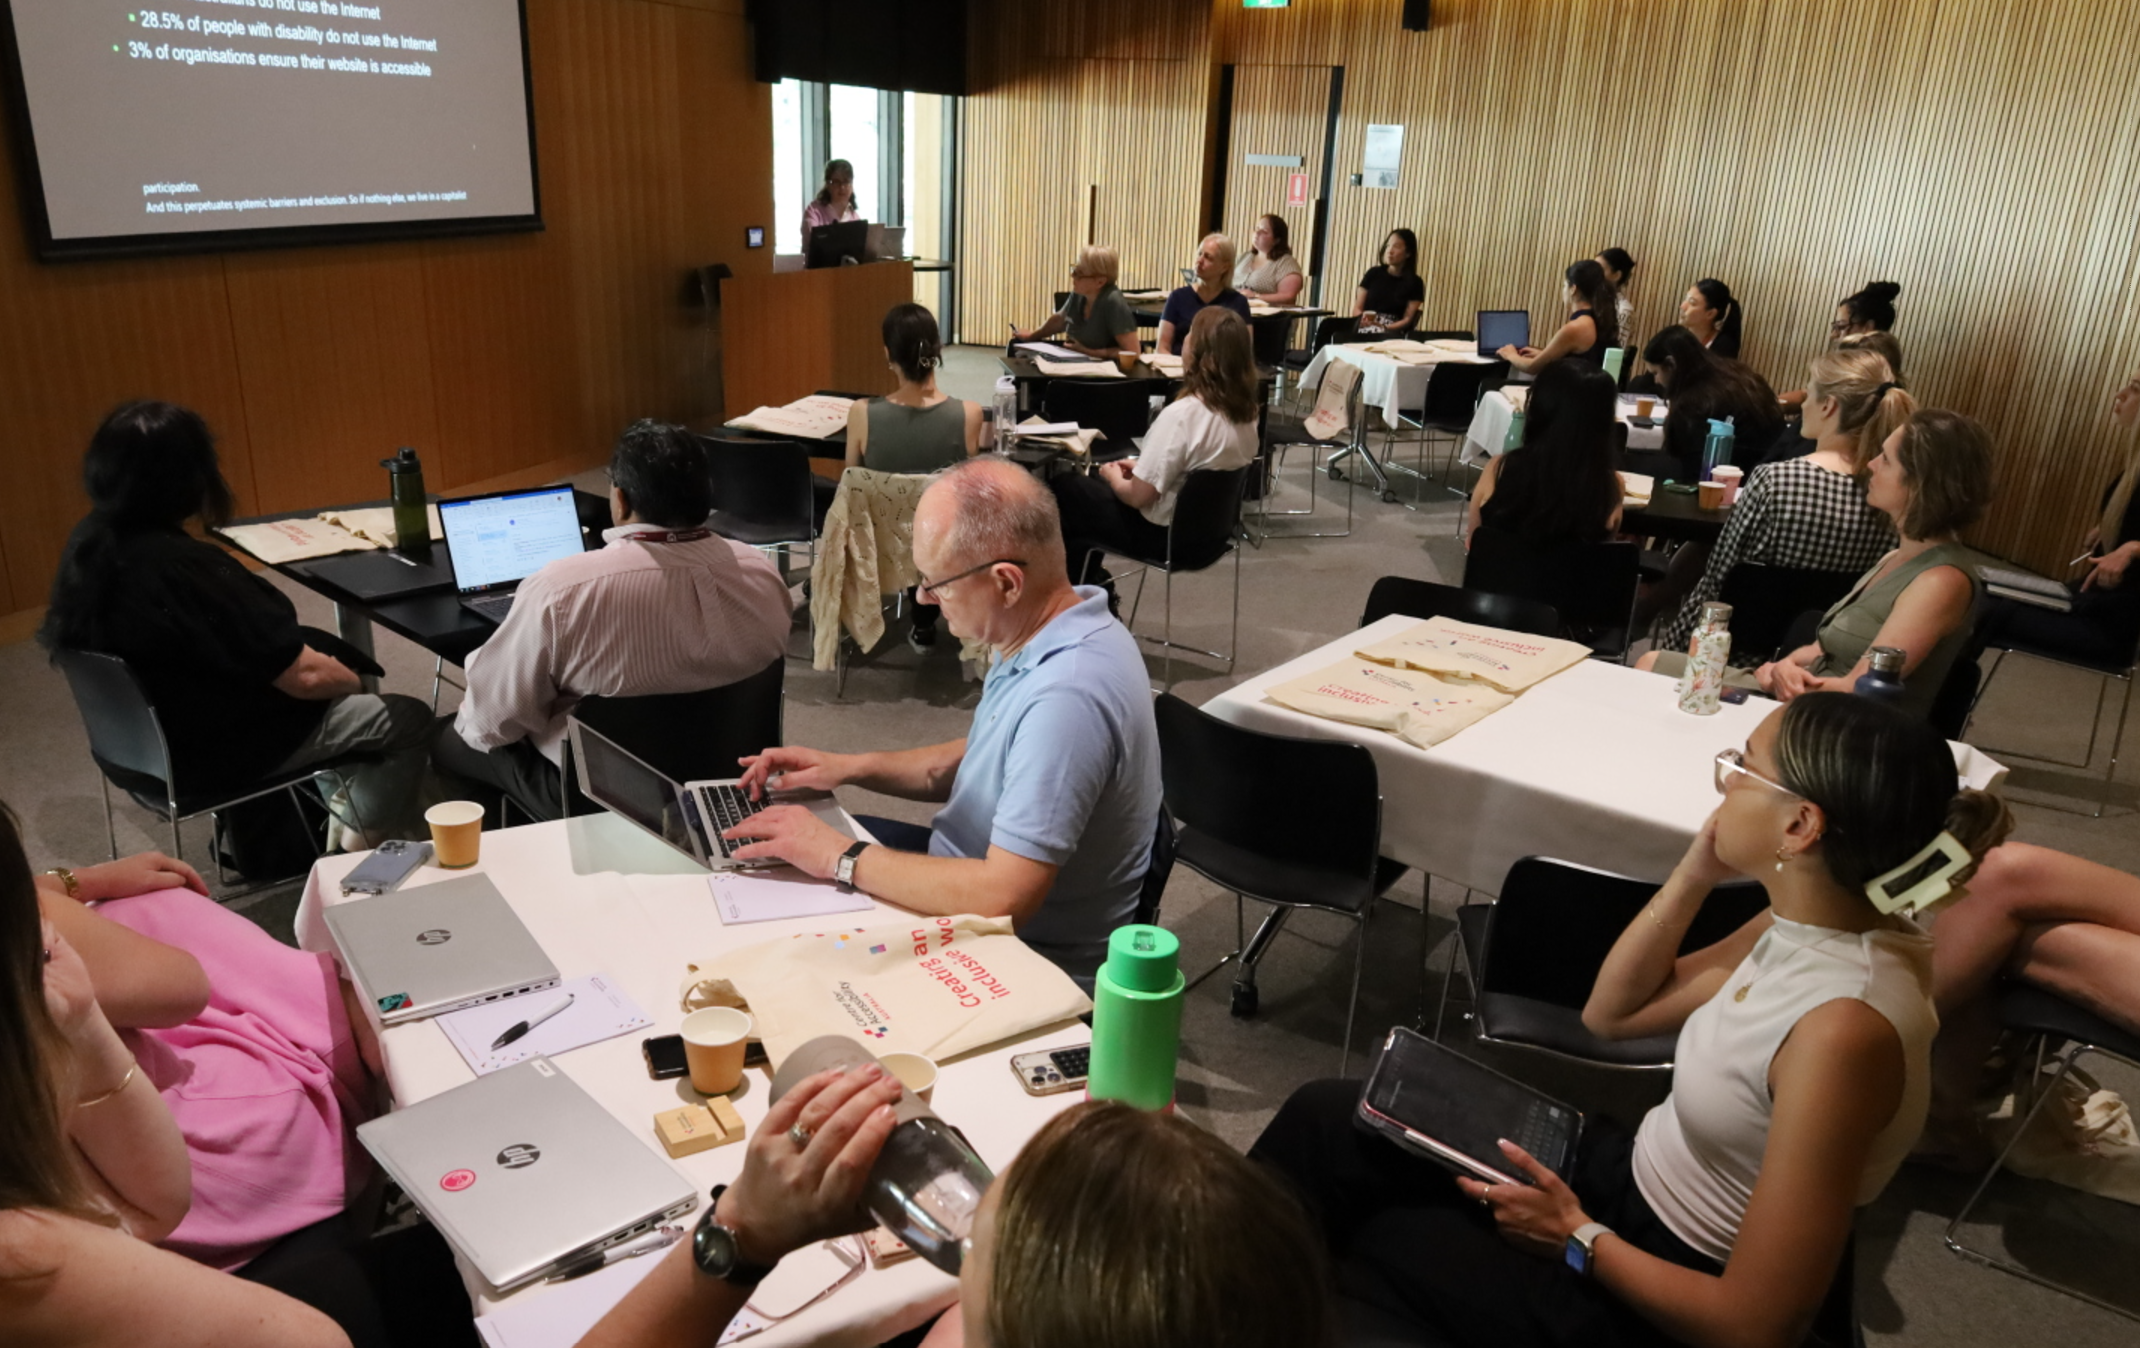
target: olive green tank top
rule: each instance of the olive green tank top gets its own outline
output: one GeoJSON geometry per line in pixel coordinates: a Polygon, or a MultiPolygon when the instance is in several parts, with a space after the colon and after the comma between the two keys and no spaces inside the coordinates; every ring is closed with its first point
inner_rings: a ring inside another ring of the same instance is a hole
{"type": "MultiPolygon", "coordinates": [[[[1942,566],[1955,566],[1969,578],[1973,594],[1982,591],[1976,568],[1984,559],[1967,546],[1949,543],[1932,546],[1875,579],[1877,566],[1824,615],[1815,637],[1823,653],[1810,672],[1818,677],[1833,678],[1847,674],[1864,656],[1903,591],[1924,572],[1942,566]]],[[[1908,675],[1898,709],[1920,720],[1927,716],[1942,684],[1972,630],[1967,620],[1943,638],[1908,675]]]]}

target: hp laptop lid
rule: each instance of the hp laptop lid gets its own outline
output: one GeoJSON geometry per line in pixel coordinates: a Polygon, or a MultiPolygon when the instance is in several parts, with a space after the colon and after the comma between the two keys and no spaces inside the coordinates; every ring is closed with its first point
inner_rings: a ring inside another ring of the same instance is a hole
{"type": "Polygon", "coordinates": [[[904,256],[905,238],[905,227],[871,223],[868,227],[866,238],[866,253],[869,260],[895,259],[904,256]]]}
{"type": "Polygon", "coordinates": [[[487,876],[478,874],[333,905],[324,912],[349,977],[387,1025],[558,985],[559,972],[487,876]]]}
{"type": "Polygon", "coordinates": [[[1520,348],[1530,344],[1530,316],[1528,311],[1479,311],[1477,315],[1478,351],[1483,356],[1495,356],[1502,346],[1512,345],[1520,348]]]}
{"type": "Polygon", "coordinates": [[[580,553],[585,548],[570,486],[547,486],[440,502],[440,517],[460,594],[467,597],[506,591],[550,561],[580,553]]]}
{"type": "Polygon", "coordinates": [[[579,790],[588,798],[711,870],[742,869],[779,864],[774,862],[733,860],[727,852],[748,843],[727,843],[719,834],[770,802],[803,804],[837,831],[852,837],[854,829],[828,792],[780,792],[765,800],[752,801],[744,797],[737,778],[679,783],[575,717],[569,718],[568,729],[579,790]]]}
{"type": "Polygon", "coordinates": [[[1493,1183],[1530,1183],[1497,1146],[1499,1138],[1514,1141],[1545,1166],[1563,1177],[1570,1175],[1583,1116],[1575,1109],[1402,1026],[1392,1029],[1372,1071],[1358,1110],[1359,1124],[1461,1174],[1493,1183]]]}
{"type": "Polygon", "coordinates": [[[627,1240],[695,1207],[698,1197],[686,1179],[546,1058],[536,1057],[358,1126],[357,1137],[448,1240],[496,1288],[505,1292],[552,1271],[564,1260],[627,1240]]]}

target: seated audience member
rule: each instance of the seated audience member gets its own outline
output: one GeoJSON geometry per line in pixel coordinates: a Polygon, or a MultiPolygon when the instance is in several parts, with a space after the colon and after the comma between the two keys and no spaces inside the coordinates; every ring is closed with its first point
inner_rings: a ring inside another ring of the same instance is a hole
{"type": "Polygon", "coordinates": [[[1162,354],[1183,355],[1182,344],[1195,318],[1205,307],[1215,305],[1234,312],[1245,321],[1251,316],[1247,299],[1230,284],[1235,267],[1235,245],[1224,234],[1209,234],[1199,243],[1194,262],[1195,283],[1174,289],[1165,304],[1157,336],[1156,349],[1162,354]]]}
{"type": "MultiPolygon", "coordinates": [[[[1172,1115],[1089,1101],[1059,1114],[1040,1129],[986,1191],[960,1272],[960,1298],[925,1339],[925,1348],[1087,1348],[1210,1343],[1236,1348],[1316,1348],[1330,1341],[1327,1281],[1311,1225],[1283,1186],[1207,1132],[1172,1115]]],[[[722,1194],[711,1219],[736,1233],[740,1257],[755,1271],[825,1236],[862,1230],[873,1220],[858,1212],[863,1180],[890,1131],[897,1082],[872,1074],[874,1068],[810,1078],[774,1105],[748,1141],[741,1177],[722,1194]]],[[[650,1344],[712,1344],[750,1290],[700,1269],[684,1240],[581,1343],[579,1348],[642,1348],[650,1344]]]]}
{"type": "MultiPolygon", "coordinates": [[[[2140,644],[2140,577],[2130,574],[2135,559],[2140,557],[2140,441],[2129,448],[2123,470],[2104,495],[2098,521],[2082,540],[2089,570],[2076,587],[2071,611],[2062,613],[1995,596],[1987,606],[1982,632],[1992,644],[2011,642],[2042,647],[2107,667],[2119,667],[2131,660],[2140,644]]],[[[2140,372],[2113,399],[2112,416],[2117,425],[2129,432],[2140,423],[2140,372]]]]}
{"type": "Polygon", "coordinates": [[[418,836],[421,831],[420,802],[430,710],[414,697],[363,693],[358,675],[340,660],[310,646],[289,598],[220,548],[186,533],[190,520],[212,528],[228,522],[233,502],[207,425],[195,412],[164,402],[131,402],[116,408],[96,430],[84,458],[83,481],[92,508],[66,541],[39,639],[48,649],[104,652],[126,660],[155,707],[173,761],[188,791],[237,790],[267,776],[362,751],[378,759],[346,770],[329,806],[353,837],[358,823],[375,838],[418,836]]]}
{"type": "MultiPolygon", "coordinates": [[[[1889,436],[1867,470],[1866,500],[1891,519],[1901,541],[1824,614],[1813,642],[1751,672],[1729,674],[1727,683],[1755,688],[1784,703],[1815,690],[1849,692],[1869,666],[1868,650],[1877,645],[1904,649],[1906,690],[1897,706],[1918,719],[1928,714],[1955,659],[1968,641],[1980,559],[1957,535],[1982,515],[1992,499],[1992,455],[1988,436],[1978,423],[1959,414],[1938,409],[1921,412],[1889,436]]],[[[1652,651],[1638,666],[1676,676],[1685,668],[1685,653],[1652,651]]]]}
{"type": "Polygon", "coordinates": [[[1875,330],[1846,336],[1837,340],[1834,345],[1837,351],[1869,351],[1886,361],[1893,380],[1898,387],[1909,387],[1904,377],[1902,350],[1899,342],[1891,332],[1875,330]]]}
{"type": "Polygon", "coordinates": [[[1028,330],[1012,329],[1015,341],[1042,340],[1064,331],[1068,346],[1085,354],[1112,355],[1119,351],[1140,352],[1141,341],[1132,309],[1117,287],[1120,255],[1112,247],[1086,246],[1071,272],[1071,289],[1057,312],[1039,327],[1028,330]]]}
{"type": "Polygon", "coordinates": [[[1424,301],[1424,284],[1418,273],[1418,244],[1413,230],[1398,227],[1387,234],[1380,263],[1368,269],[1357,286],[1352,309],[1356,335],[1367,337],[1406,337],[1415,329],[1424,301]]]}
{"type": "Polygon", "coordinates": [[[1173,401],[1151,422],[1138,457],[1100,465],[1095,474],[1063,473],[1049,483],[1056,496],[1072,579],[1104,583],[1104,570],[1087,572],[1088,553],[1101,547],[1164,557],[1167,533],[1181,489],[1195,471],[1238,469],[1254,461],[1257,451],[1258,381],[1249,326],[1229,311],[1213,307],[1198,314],[1190,329],[1182,383],[1173,401]]]}
{"type": "Polygon", "coordinates": [[[682,427],[641,420],[623,432],[610,464],[612,528],[605,531],[605,548],[552,562],[522,582],[504,624],[466,661],[466,694],[456,716],[439,718],[433,752],[440,770],[476,785],[478,798],[503,795],[537,819],[558,819],[562,808],[559,763],[569,712],[580,699],[699,691],[731,684],[758,672],[783,653],[793,617],[789,594],[773,564],[756,550],[713,534],[706,527],[712,497],[704,451],[696,437],[682,427]]]}
{"type": "MultiPolygon", "coordinates": [[[[1704,604],[1718,599],[1733,567],[1749,563],[1861,574],[1894,545],[1891,520],[1866,500],[1865,474],[1884,441],[1916,411],[1913,399],[1890,379],[1886,363],[1869,351],[1837,351],[1813,360],[1800,434],[1815,445],[1810,454],[1760,465],[1748,476],[1721,536],[1711,550],[1688,545],[1673,557],[1672,571],[1683,575],[1699,566],[1698,580],[1676,587],[1686,598],[1658,641],[1660,649],[1685,650],[1704,604]]],[[[1673,589],[1674,574],[1659,589],[1673,589]]],[[[1638,606],[1637,624],[1646,616],[1638,606]]],[[[1746,652],[1750,660],[1765,652],[1746,652]]]]}
{"type": "Polygon", "coordinates": [[[821,188],[805,208],[801,228],[803,252],[807,256],[812,234],[816,228],[861,219],[854,192],[854,175],[851,163],[845,159],[832,159],[826,164],[821,188]]]}
{"type": "Polygon", "coordinates": [[[887,820],[865,821],[884,845],[859,845],[796,805],[774,805],[729,832],[730,837],[759,839],[735,855],[779,859],[822,879],[851,866],[851,883],[873,896],[922,913],[1010,916],[1024,940],[1089,985],[1113,928],[1129,920],[1146,870],[1160,804],[1158,743],[1144,661],[1133,638],[1108,612],[1106,591],[1070,584],[1057,509],[1048,489],[1008,461],[983,458],[953,467],[923,494],[914,518],[913,553],[924,597],[940,605],[953,634],[997,648],[966,739],[885,753],[836,754],[790,745],[745,760],[744,785],[755,795],[777,776],[776,787],[826,789],[848,784],[912,800],[943,803],[929,829],[887,820]]]}
{"type": "Polygon", "coordinates": [[[1739,303],[1725,283],[1713,278],[1702,278],[1690,287],[1679,306],[1680,323],[1695,335],[1714,357],[1737,359],[1740,353],[1743,314],[1739,303]]]}
{"type": "Polygon", "coordinates": [[[1868,699],[1823,694],[1782,707],[1756,727],[1743,750],[1718,754],[1716,785],[1723,799],[1666,882],[1621,935],[1598,974],[1582,1016],[1592,1032],[1614,1039],[1678,1032],[1670,1097],[1647,1114],[1633,1138],[1602,1115],[1587,1121],[1570,1172],[1559,1176],[1507,1141],[1504,1164],[1530,1182],[1487,1184],[1449,1172],[1355,1126],[1359,1082],[1316,1082],[1294,1093],[1249,1153],[1288,1176],[1321,1226],[1342,1286],[1443,1342],[1467,1348],[1598,1344],[1799,1344],[1827,1294],[1858,1208],[1877,1197],[1912,1147],[1926,1114],[1934,1017],[1932,940],[1909,918],[1881,913],[1866,888],[1933,845],[1964,862],[1958,883],[2006,830],[2005,808],[1993,797],[1959,787],[1953,758],[1936,732],[1868,699]],[[1771,906],[1729,937],[1685,956],[1676,949],[1714,887],[1740,874],[1761,882],[1771,906]],[[1590,1245],[1588,1277],[1569,1265],[1571,1238],[1590,1245]]]}
{"type": "Polygon", "coordinates": [[[2000,1031],[1995,992],[2001,978],[2018,979],[2061,997],[2140,1035],[2140,881],[2131,874],[2046,848],[2011,841],[1989,853],[1961,899],[1938,913],[1934,928],[1933,991],[1942,1028],[1935,1046],[1932,1117],[1921,1152],[1980,1173],[1992,1156],[1972,1108],[1987,1059],[2000,1031]]]}
{"type": "MultiPolygon", "coordinates": [[[[1894,301],[1900,294],[1900,285],[1889,281],[1877,281],[1869,284],[1859,291],[1838,301],[1828,332],[1831,346],[1839,345],[1844,339],[1891,331],[1896,319],[1894,301]]],[[[1795,390],[1781,395],[1780,401],[1789,406],[1797,406],[1806,396],[1804,390],[1795,390]]],[[[1899,353],[1889,364],[1900,375],[1899,353]]]]}
{"type": "Polygon", "coordinates": [[[0,1125],[9,1143],[0,1149],[0,1343],[75,1344],[104,1348],[170,1342],[181,1327],[188,1341],[228,1348],[346,1348],[350,1341],[328,1317],[286,1296],[157,1247],[186,1221],[193,1191],[187,1145],[156,1085],[107,1016],[81,954],[55,924],[44,921],[14,818],[0,809],[0,1125]]]}
{"type": "Polygon", "coordinates": [[[1623,342],[1632,344],[1635,335],[1633,305],[1628,291],[1637,261],[1623,248],[1615,246],[1604,249],[1593,258],[1604,270],[1607,281],[1613,288],[1615,296],[1615,322],[1623,342]]]}
{"type": "Polygon", "coordinates": [[[1774,391],[1759,374],[1735,361],[1716,357],[1686,327],[1670,327],[1652,337],[1642,352],[1669,402],[1662,456],[1651,458],[1630,454],[1630,467],[1683,482],[1699,481],[1710,420],[1732,420],[1734,432],[1733,463],[1748,470],[1765,461],[1784,430],[1774,391]]]}
{"type": "Polygon", "coordinates": [[[1473,491],[1468,511],[1469,529],[1484,524],[1515,535],[1538,547],[1601,542],[1617,529],[1622,511],[1623,486],[1614,466],[1614,421],[1617,392],[1613,380],[1598,367],[1563,361],[1546,369],[1531,388],[1521,446],[1489,461],[1473,491]]]}
{"type": "Polygon", "coordinates": [[[1515,369],[1533,374],[1566,357],[1601,366],[1606,351],[1620,343],[1616,316],[1616,295],[1601,266],[1593,259],[1581,259],[1564,269],[1567,317],[1543,348],[1503,346],[1497,354],[1515,369]]]}
{"type": "Polygon", "coordinates": [[[1305,279],[1297,259],[1290,249],[1288,226],[1281,216],[1266,214],[1258,218],[1252,237],[1252,251],[1235,268],[1233,284],[1244,296],[1278,306],[1292,305],[1302,289],[1305,279]]]}
{"type": "Polygon", "coordinates": [[[349,985],[339,980],[332,955],[306,953],[277,942],[252,921],[211,901],[198,874],[183,862],[152,853],[36,878],[41,915],[79,954],[103,1012],[173,1117],[191,1159],[192,1203],[183,1220],[159,1244],[226,1272],[243,1266],[277,1240],[344,1211],[371,1170],[352,1129],[371,1115],[376,1045],[349,985]]]}

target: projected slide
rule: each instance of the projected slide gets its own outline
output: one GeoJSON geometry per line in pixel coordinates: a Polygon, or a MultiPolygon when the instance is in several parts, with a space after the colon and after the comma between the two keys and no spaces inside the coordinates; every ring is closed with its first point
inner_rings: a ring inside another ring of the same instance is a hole
{"type": "Polygon", "coordinates": [[[229,231],[386,227],[457,221],[534,222],[536,202],[519,0],[166,0],[156,8],[132,8],[122,0],[7,0],[51,251],[131,239],[138,243],[229,231]]]}

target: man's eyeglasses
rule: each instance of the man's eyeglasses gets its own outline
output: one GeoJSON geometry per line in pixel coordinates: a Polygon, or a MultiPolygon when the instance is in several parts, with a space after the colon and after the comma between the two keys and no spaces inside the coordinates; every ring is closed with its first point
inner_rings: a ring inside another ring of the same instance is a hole
{"type": "Polygon", "coordinates": [[[931,581],[924,575],[918,575],[917,594],[934,596],[943,589],[960,580],[979,573],[997,565],[1013,565],[1023,568],[1028,564],[1023,560],[1005,558],[988,561],[938,581],[931,581]]]}
{"type": "Polygon", "coordinates": [[[1805,800],[1804,796],[1788,787],[1755,771],[1746,765],[1744,751],[1739,749],[1725,749],[1715,754],[1713,776],[1715,789],[1720,794],[1726,794],[1732,777],[1742,775],[1796,799],[1805,800]]]}

